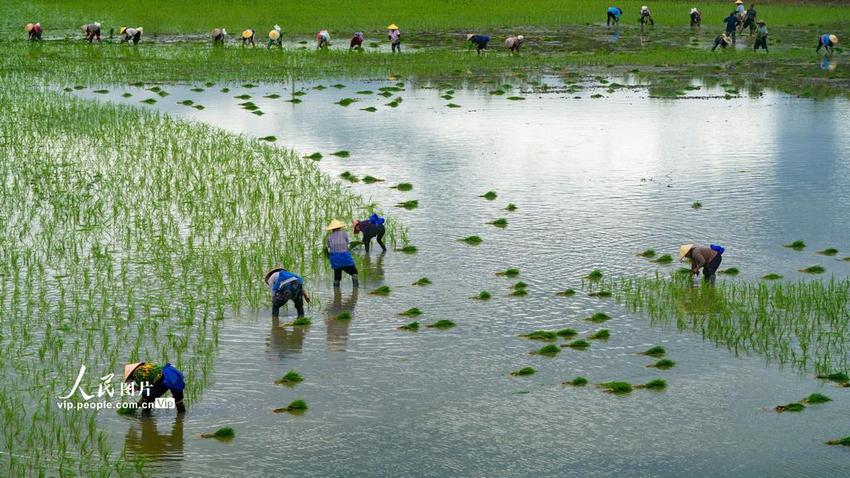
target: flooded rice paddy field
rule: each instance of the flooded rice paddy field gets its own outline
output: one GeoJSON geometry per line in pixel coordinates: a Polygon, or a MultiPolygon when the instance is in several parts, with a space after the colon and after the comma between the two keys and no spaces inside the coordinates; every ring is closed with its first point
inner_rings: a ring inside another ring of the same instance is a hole
{"type": "Polygon", "coordinates": [[[827,268],[823,277],[850,277],[850,226],[845,219],[850,192],[850,139],[840,131],[850,118],[846,100],[809,101],[771,93],[728,100],[720,87],[689,91],[702,99],[660,100],[639,88],[574,88],[547,78],[548,92],[526,86],[449,87],[404,82],[386,98],[376,94],[399,81],[330,82],[262,85],[160,85],[169,95],[159,96],[142,87],[104,87],[108,92],[78,91],[77,95],[137,105],[270,140],[303,154],[322,153],[320,167],[330,175],[374,176],[385,181],[350,186],[407,227],[417,254],[373,251],[360,262],[364,277],[358,294],[344,278],[341,292],[333,293],[328,275],[310,274],[307,287],[315,297],[310,328],[283,327],[271,321],[269,309],[241,312],[224,325],[211,384],[181,423],[162,411],[149,419],[101,413],[97,419],[131,455],[146,458],[163,474],[245,474],[249,475],[556,476],[844,476],[848,451],[822,442],[848,434],[844,413],[850,401],[850,390],[816,379],[812,367],[780,361],[706,339],[685,324],[654,324],[611,299],[587,297],[582,278],[595,268],[610,277],[672,273],[678,265],[658,265],[636,255],[647,248],[673,255],[681,242],[716,243],[726,247],[723,267],[737,267],[741,274],[718,281],[754,281],[771,272],[792,280],[810,278],[797,270],[817,264],[827,268]],[[604,327],[612,335],[583,350],[565,348],[553,358],[529,353],[547,344],[518,336],[538,329],[555,330],[574,327],[582,338],[604,327]],[[612,395],[595,388],[560,385],[580,375],[592,384],[618,380],[639,384],[662,377],[667,390],[612,395]],[[772,407],[799,400],[815,391],[834,399],[799,413],[774,413],[772,407]],[[676,365],[668,371],[645,367],[656,360],[637,353],[661,344],[676,365]],[[231,425],[238,435],[229,443],[198,439],[198,434],[231,425]],[[299,397],[311,407],[301,416],[272,413],[299,397]],[[294,388],[273,384],[291,368],[306,378],[294,388]],[[509,297],[515,282],[527,282],[527,297],[509,297]],[[584,320],[598,311],[613,317],[602,325],[584,320]],[[452,329],[425,328],[441,318],[456,322],[452,329]],[[423,325],[417,333],[396,329],[415,319],[423,325]],[[800,252],[782,246],[798,238],[808,245],[800,252]],[[414,319],[397,315],[413,306],[424,312],[414,319]],[[387,297],[368,293],[382,284],[393,288],[387,297]],[[528,365],[538,372],[521,378],[510,374],[528,365]],[[521,275],[509,279],[495,273],[517,267],[521,275]],[[418,199],[417,209],[406,210],[393,205],[418,199]],[[484,241],[474,246],[458,240],[474,234],[484,241]],[[579,291],[573,298],[554,295],[568,287],[579,291]],[[829,246],[840,250],[836,257],[816,254],[829,246]],[[389,187],[404,182],[414,185],[409,192],[389,187]],[[507,218],[507,228],[487,224],[499,218],[507,218]],[[343,311],[352,313],[349,322],[334,319],[343,311]],[[498,194],[494,200],[478,197],[491,190],[498,194]],[[486,289],[490,300],[471,299],[486,289]],[[432,285],[411,285],[426,276],[432,285]]]}

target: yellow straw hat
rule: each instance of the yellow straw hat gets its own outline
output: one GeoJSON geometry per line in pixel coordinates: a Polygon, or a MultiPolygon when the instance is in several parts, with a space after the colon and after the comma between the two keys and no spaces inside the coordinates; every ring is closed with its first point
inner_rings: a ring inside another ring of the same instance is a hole
{"type": "Polygon", "coordinates": [[[247,29],[249,30],[244,30],[242,33],[242,38],[243,38],[247,39],[252,37],[254,34],[253,30],[247,29]]]}
{"type": "Polygon", "coordinates": [[[691,250],[694,246],[694,244],[686,244],[680,246],[678,256],[680,261],[682,261],[685,257],[691,250]]]}
{"type": "Polygon", "coordinates": [[[830,35],[829,37],[830,41],[834,44],[837,44],[838,42],[838,37],[835,35],[830,35]]]}
{"type": "Polygon", "coordinates": [[[124,365],[124,381],[127,382],[132,374],[137,368],[145,363],[146,362],[135,362],[137,363],[132,363],[124,365]]]}
{"type": "Polygon", "coordinates": [[[327,227],[326,229],[330,231],[331,230],[333,230],[343,228],[346,226],[343,222],[337,219],[335,219],[331,221],[331,222],[327,227]]]}
{"type": "Polygon", "coordinates": [[[742,4],[744,3],[743,0],[736,0],[735,4],[737,5],[738,4],[742,4]]]}
{"type": "Polygon", "coordinates": [[[269,38],[272,40],[276,40],[280,38],[280,31],[278,30],[271,30],[269,33],[269,38]]]}
{"type": "Polygon", "coordinates": [[[26,32],[28,32],[28,33],[32,31],[34,27],[34,24],[32,23],[28,23],[25,27],[26,32]]]}
{"type": "Polygon", "coordinates": [[[390,24],[387,28],[390,30],[397,30],[398,28],[398,26],[397,25],[393,23],[394,24],[390,24]]]}
{"type": "Polygon", "coordinates": [[[119,30],[119,34],[124,34],[127,29],[127,27],[121,27],[119,30]]]}

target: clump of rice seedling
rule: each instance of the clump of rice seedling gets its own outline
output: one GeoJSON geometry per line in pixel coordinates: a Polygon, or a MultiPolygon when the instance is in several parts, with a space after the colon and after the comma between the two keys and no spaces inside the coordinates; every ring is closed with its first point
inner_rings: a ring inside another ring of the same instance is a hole
{"type": "Polygon", "coordinates": [[[202,110],[206,107],[200,104],[196,104],[191,107],[197,110],[202,110]]]}
{"type": "Polygon", "coordinates": [[[192,106],[194,103],[194,101],[189,99],[184,100],[177,103],[180,104],[187,106],[192,106]]]}
{"type": "Polygon", "coordinates": [[[445,100],[449,100],[453,99],[453,96],[449,94],[444,94],[446,95],[441,95],[440,97],[445,100]]]}
{"type": "Polygon", "coordinates": [[[473,299],[480,300],[488,300],[492,297],[491,293],[485,290],[483,290],[477,295],[473,297],[473,299]]]}
{"type": "Polygon", "coordinates": [[[561,350],[561,348],[554,344],[549,344],[535,351],[531,352],[531,353],[536,355],[553,356],[557,355],[561,350]]]}
{"type": "Polygon", "coordinates": [[[653,346],[640,354],[655,357],[663,357],[666,353],[666,349],[662,346],[653,346]]]}
{"type": "Polygon", "coordinates": [[[666,381],[662,379],[654,379],[644,384],[640,385],[636,385],[635,388],[638,388],[652,390],[657,390],[655,391],[666,389],[667,385],[666,381]]]}
{"type": "Polygon", "coordinates": [[[780,405],[775,407],[774,409],[777,413],[790,412],[799,412],[804,411],[805,407],[802,403],[795,402],[785,405],[780,405]]]}
{"type": "Polygon", "coordinates": [[[420,326],[419,321],[415,321],[410,323],[403,325],[399,327],[400,330],[411,331],[418,331],[420,326]]]}
{"type": "Polygon", "coordinates": [[[530,367],[525,367],[523,368],[513,372],[511,372],[511,375],[516,376],[527,376],[532,375],[537,372],[534,368],[530,367]]]}
{"type": "Polygon", "coordinates": [[[837,255],[839,251],[837,249],[833,248],[827,248],[817,252],[819,254],[827,256],[833,256],[837,255]]]}
{"type": "Polygon", "coordinates": [[[97,90],[93,90],[93,93],[101,94],[105,94],[109,93],[109,90],[103,89],[99,89],[97,90]]]}
{"type": "Polygon", "coordinates": [[[611,316],[603,312],[597,312],[590,316],[584,320],[591,322],[596,323],[601,323],[610,320],[611,316]]]}
{"type": "Polygon", "coordinates": [[[488,223],[488,224],[501,228],[507,227],[508,223],[507,219],[505,218],[499,218],[495,220],[488,223]]]}
{"type": "Polygon", "coordinates": [[[522,281],[519,281],[517,282],[510,287],[515,290],[524,289],[528,287],[527,283],[526,283],[522,281]]]}
{"type": "Polygon", "coordinates": [[[841,260],[846,261],[850,262],[850,256],[849,256],[847,257],[846,257],[841,260]]]}
{"type": "Polygon", "coordinates": [[[346,158],[350,156],[350,152],[346,150],[342,150],[331,153],[331,155],[343,158],[346,158]]]}
{"type": "Polygon", "coordinates": [[[850,378],[847,373],[843,372],[834,372],[827,374],[821,374],[817,375],[817,378],[824,379],[836,382],[842,383],[850,381],[850,378]]]}
{"type": "Polygon", "coordinates": [[[132,415],[136,413],[136,404],[132,403],[128,403],[128,404],[118,407],[116,411],[119,415],[132,415]]]}
{"type": "Polygon", "coordinates": [[[588,293],[589,298],[590,297],[605,298],[612,296],[612,292],[607,290],[598,290],[600,291],[596,291],[588,293]]]}
{"type": "Polygon", "coordinates": [[[656,363],[646,366],[652,368],[657,368],[662,370],[666,370],[671,368],[675,366],[675,361],[668,359],[660,359],[656,363]]]}
{"type": "Polygon", "coordinates": [[[377,110],[377,108],[373,106],[369,106],[369,107],[362,108],[360,109],[361,111],[372,112],[376,112],[377,110]]]}
{"type": "Polygon", "coordinates": [[[413,185],[410,183],[403,182],[391,187],[390,188],[405,192],[409,191],[413,189],[413,185]]]}
{"type": "Polygon", "coordinates": [[[496,192],[491,190],[479,196],[488,200],[493,200],[497,198],[498,196],[496,192]]]}
{"type": "Polygon", "coordinates": [[[424,286],[432,284],[432,282],[429,278],[425,277],[422,277],[412,284],[412,285],[417,286],[424,286]]]}
{"type": "Polygon", "coordinates": [[[418,207],[418,200],[409,200],[396,204],[396,207],[400,207],[405,209],[410,210],[414,209],[418,207]]]}
{"type": "Polygon", "coordinates": [[[352,316],[350,312],[346,311],[344,311],[334,317],[335,320],[344,321],[351,320],[352,316]]]}
{"type": "Polygon", "coordinates": [[[589,96],[593,99],[597,99],[605,97],[601,94],[597,94],[599,93],[589,96]]]}
{"type": "Polygon", "coordinates": [[[533,340],[551,341],[556,340],[557,334],[554,332],[543,330],[537,330],[530,333],[522,335],[520,336],[522,337],[533,340]]]}
{"type": "Polygon", "coordinates": [[[409,317],[416,317],[422,314],[422,311],[418,308],[414,307],[400,313],[399,315],[409,317]]]}
{"type": "Polygon", "coordinates": [[[469,245],[477,245],[484,241],[477,235],[473,235],[459,240],[469,245]]]}
{"type": "Polygon", "coordinates": [[[640,256],[646,258],[652,258],[656,256],[656,251],[652,249],[648,249],[638,254],[640,256]]]}
{"type": "Polygon", "coordinates": [[[825,443],[829,445],[835,445],[850,446],[850,436],[846,436],[848,437],[842,437],[844,438],[830,440],[826,442],[825,443]]]}
{"type": "Polygon", "coordinates": [[[363,90],[355,92],[359,95],[370,95],[374,94],[374,91],[370,90],[363,90]]]}
{"type": "Polygon", "coordinates": [[[303,381],[303,377],[295,370],[290,370],[281,378],[275,381],[276,384],[288,385],[293,386],[303,381]]]}
{"type": "Polygon", "coordinates": [[[559,330],[555,333],[558,337],[570,338],[575,336],[579,334],[578,333],[575,329],[571,328],[564,328],[559,330]]]}
{"type": "Polygon", "coordinates": [[[684,276],[691,275],[692,273],[691,269],[689,268],[678,268],[674,273],[677,275],[684,276]]]}
{"type": "Polygon", "coordinates": [[[702,203],[698,201],[696,201],[691,204],[692,209],[701,209],[702,207],[702,203]]]}
{"type": "Polygon", "coordinates": [[[505,209],[510,212],[516,211],[518,207],[513,203],[508,203],[508,204],[505,209]]]}
{"type": "Polygon", "coordinates": [[[669,264],[673,262],[673,260],[672,256],[668,254],[665,254],[660,256],[656,259],[651,262],[653,262],[659,264],[669,264]]]}
{"type": "Polygon", "coordinates": [[[281,97],[282,96],[276,93],[271,93],[273,94],[265,95],[264,98],[271,99],[277,99],[281,97]]]}
{"type": "Polygon", "coordinates": [[[494,95],[504,95],[505,93],[505,91],[500,89],[496,89],[489,92],[489,94],[494,95]]]}
{"type": "Polygon", "coordinates": [[[562,382],[562,385],[583,386],[585,386],[588,382],[588,380],[584,377],[579,376],[569,381],[562,382]]]}
{"type": "Polygon", "coordinates": [[[367,184],[372,184],[378,182],[382,182],[385,180],[369,175],[362,177],[362,181],[367,184]]]}
{"type": "Polygon", "coordinates": [[[383,285],[371,291],[370,294],[373,295],[386,296],[390,294],[391,290],[390,286],[384,285],[383,285]]]}
{"type": "Polygon", "coordinates": [[[128,98],[133,96],[133,94],[128,92],[126,92],[121,95],[121,96],[125,98],[128,98]]]}
{"type": "Polygon", "coordinates": [[[585,340],[581,339],[579,339],[574,341],[567,344],[568,347],[576,349],[582,349],[586,348],[590,346],[590,343],[585,340]]]}
{"type": "Polygon", "coordinates": [[[778,280],[783,278],[783,276],[775,273],[770,273],[763,276],[762,277],[763,280],[778,280]]]}
{"type": "Polygon", "coordinates": [[[393,93],[389,91],[384,91],[381,93],[379,93],[379,95],[387,98],[392,96],[393,93]]]}
{"type": "Polygon", "coordinates": [[[273,142],[277,140],[277,137],[272,135],[268,135],[270,136],[266,136],[258,139],[262,141],[273,142]]]}
{"type": "Polygon", "coordinates": [[[393,108],[396,108],[401,103],[401,99],[402,98],[398,97],[385,105],[393,108]]]}
{"type": "Polygon", "coordinates": [[[808,267],[799,270],[799,272],[801,272],[811,274],[818,274],[826,272],[825,268],[819,265],[816,265],[808,267]]]}
{"type": "Polygon", "coordinates": [[[791,243],[784,245],[784,247],[793,249],[794,250],[799,251],[805,248],[806,246],[805,242],[802,240],[796,240],[791,243]]]}
{"type": "Polygon", "coordinates": [[[293,94],[291,95],[294,96],[302,96],[307,94],[307,92],[302,90],[291,93],[293,94]]]}
{"type": "Polygon", "coordinates": [[[515,101],[525,100],[525,98],[524,97],[516,96],[511,96],[507,97],[508,100],[515,101]]]}
{"type": "Polygon", "coordinates": [[[246,100],[251,98],[251,96],[247,94],[244,94],[236,96],[233,98],[239,99],[246,100]]]}
{"type": "Polygon", "coordinates": [[[359,182],[359,178],[355,175],[348,171],[344,171],[344,172],[340,174],[340,178],[350,182],[359,182]]]}
{"type": "Polygon", "coordinates": [[[293,104],[298,104],[302,102],[302,100],[298,98],[291,98],[293,99],[286,100],[284,100],[293,104]]]}
{"type": "Polygon", "coordinates": [[[408,254],[413,254],[417,252],[417,250],[416,246],[409,244],[407,244],[402,247],[398,249],[396,249],[400,252],[408,254]]]}
{"type": "Polygon", "coordinates": [[[255,88],[257,85],[250,83],[246,83],[242,85],[242,87],[247,88],[255,88]]]}
{"type": "Polygon", "coordinates": [[[251,113],[257,115],[257,116],[261,116],[265,114],[263,111],[259,110],[256,110],[251,112],[251,113]]]}
{"type": "Polygon", "coordinates": [[[207,433],[200,436],[203,438],[213,438],[226,441],[231,440],[235,437],[235,431],[230,427],[224,427],[217,430],[213,433],[207,433]]]}
{"type": "Polygon", "coordinates": [[[461,108],[461,105],[460,105],[453,103],[447,103],[449,104],[444,105],[449,108],[461,108]]]}
{"type": "Polygon", "coordinates": [[[815,404],[826,403],[832,401],[830,397],[819,393],[813,393],[801,401],[804,403],[811,404],[815,404]]]}
{"type": "Polygon", "coordinates": [[[306,317],[299,317],[291,324],[294,326],[308,326],[312,324],[311,319],[310,319],[306,317]]]}
{"type": "Polygon", "coordinates": [[[600,329],[587,337],[587,339],[592,340],[606,340],[610,338],[610,333],[608,329],[600,329]]]}
{"type": "Polygon", "coordinates": [[[629,393],[633,391],[633,387],[630,383],[626,382],[618,381],[607,382],[598,384],[598,387],[605,389],[606,392],[616,394],[625,394],[629,393]]]}
{"type": "Polygon", "coordinates": [[[229,93],[231,90],[229,88],[225,87],[220,90],[221,93],[229,93]]]}
{"type": "Polygon", "coordinates": [[[604,275],[602,271],[598,269],[594,269],[594,270],[590,272],[586,277],[585,275],[585,279],[593,281],[597,281],[602,279],[604,275]]]}
{"type": "Polygon", "coordinates": [[[144,100],[141,100],[142,103],[151,104],[153,104],[157,102],[157,100],[153,98],[148,98],[144,100]]]}
{"type": "Polygon", "coordinates": [[[311,154],[304,157],[307,159],[315,160],[319,160],[322,159],[323,155],[319,152],[315,152],[311,154]]]}
{"type": "Polygon", "coordinates": [[[346,107],[353,103],[357,102],[359,100],[352,98],[342,98],[337,102],[333,103],[335,104],[346,107]]]}
{"type": "Polygon", "coordinates": [[[731,276],[737,276],[740,272],[738,268],[732,267],[719,271],[718,272],[718,273],[731,276]]]}
{"type": "Polygon", "coordinates": [[[524,297],[528,295],[528,292],[526,288],[517,288],[512,291],[509,295],[513,297],[524,297]]]}
{"type": "Polygon", "coordinates": [[[516,268],[509,268],[504,271],[496,272],[496,276],[514,277],[518,276],[520,274],[520,270],[516,268]]]}
{"type": "Polygon", "coordinates": [[[273,410],[274,413],[283,413],[287,412],[292,413],[301,413],[305,412],[308,408],[306,401],[299,399],[294,400],[286,407],[273,410]]]}
{"type": "Polygon", "coordinates": [[[433,323],[426,326],[430,328],[445,329],[452,328],[457,325],[452,321],[447,319],[441,319],[434,323],[433,323]]]}
{"type": "Polygon", "coordinates": [[[341,89],[347,87],[343,84],[338,84],[331,85],[331,87],[339,89],[341,89]]]}

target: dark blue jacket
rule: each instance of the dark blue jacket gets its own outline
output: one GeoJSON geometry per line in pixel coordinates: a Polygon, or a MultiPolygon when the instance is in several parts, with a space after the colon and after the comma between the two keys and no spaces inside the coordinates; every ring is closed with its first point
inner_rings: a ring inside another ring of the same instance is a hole
{"type": "Polygon", "coordinates": [[[470,41],[474,44],[478,46],[485,46],[489,43],[490,39],[490,37],[486,35],[473,35],[470,39],[470,41]]]}
{"type": "Polygon", "coordinates": [[[726,32],[729,33],[735,31],[738,22],[738,18],[734,15],[730,15],[723,20],[726,24],[726,32]]]}

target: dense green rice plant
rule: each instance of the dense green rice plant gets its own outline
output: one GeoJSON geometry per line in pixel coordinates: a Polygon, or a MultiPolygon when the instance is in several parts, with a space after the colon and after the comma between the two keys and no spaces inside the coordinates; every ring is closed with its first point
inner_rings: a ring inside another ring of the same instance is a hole
{"type": "Polygon", "coordinates": [[[383,285],[375,289],[370,292],[371,295],[387,296],[391,293],[391,289],[388,285],[383,285]]]}
{"type": "Polygon", "coordinates": [[[477,300],[488,300],[492,297],[491,293],[485,290],[473,297],[473,298],[477,300]]]}
{"type": "Polygon", "coordinates": [[[550,344],[530,353],[537,355],[542,355],[552,357],[560,353],[561,349],[560,347],[554,344],[550,344]]]}
{"type": "Polygon", "coordinates": [[[652,249],[648,249],[638,254],[640,256],[646,258],[652,258],[656,256],[656,251],[652,249]]]}
{"type": "Polygon", "coordinates": [[[432,282],[429,278],[425,277],[423,277],[414,282],[413,285],[418,286],[424,286],[432,284],[432,282]]]}
{"type": "Polygon", "coordinates": [[[483,242],[483,239],[476,235],[472,235],[474,236],[469,236],[459,240],[469,245],[477,245],[483,242]]]}
{"type": "Polygon", "coordinates": [[[551,341],[556,340],[557,336],[555,332],[548,331],[542,330],[539,330],[526,334],[520,336],[529,339],[536,340],[551,341]]]}
{"type": "Polygon", "coordinates": [[[611,319],[611,316],[603,312],[597,312],[587,318],[584,320],[595,323],[600,323],[605,322],[611,319]]]}
{"type": "Polygon", "coordinates": [[[498,196],[496,192],[491,190],[479,196],[488,200],[493,200],[497,198],[498,196]]]}
{"type": "Polygon", "coordinates": [[[626,382],[618,381],[611,381],[598,384],[597,386],[604,389],[606,392],[616,394],[625,394],[629,393],[633,391],[633,387],[630,383],[626,382]]]}
{"type": "Polygon", "coordinates": [[[409,317],[416,317],[422,314],[422,311],[418,308],[415,307],[411,308],[406,310],[406,311],[399,313],[399,315],[409,317]]]}
{"type": "Polygon", "coordinates": [[[513,372],[511,372],[511,375],[516,376],[527,376],[532,375],[537,372],[534,368],[530,367],[525,367],[523,368],[513,372]]]}
{"type": "Polygon", "coordinates": [[[833,248],[827,248],[817,252],[819,254],[827,256],[833,256],[837,255],[839,251],[837,249],[833,248]]]}
{"type": "Polygon", "coordinates": [[[569,288],[562,291],[556,293],[555,295],[563,297],[570,297],[574,296],[577,292],[573,289],[569,288]]]}
{"type": "Polygon", "coordinates": [[[226,441],[231,440],[235,437],[235,431],[230,427],[224,427],[219,429],[212,433],[202,434],[201,436],[204,438],[213,438],[226,441]]]}
{"type": "Polygon", "coordinates": [[[414,321],[399,327],[400,330],[411,331],[418,331],[420,327],[420,325],[418,321],[414,321]]]}
{"type": "Polygon", "coordinates": [[[578,333],[575,329],[571,328],[565,328],[558,330],[556,333],[557,336],[566,338],[568,339],[578,335],[578,333]]]}
{"type": "Polygon", "coordinates": [[[587,385],[588,381],[585,377],[583,377],[579,376],[569,381],[562,382],[563,385],[582,386],[583,386],[587,385]]]}
{"type": "Polygon", "coordinates": [[[293,386],[303,381],[303,377],[295,370],[290,370],[280,379],[274,382],[277,384],[288,385],[293,386]]]}
{"type": "Polygon", "coordinates": [[[457,325],[453,321],[446,319],[442,319],[426,326],[432,328],[443,329],[447,329],[455,327],[457,325]]]}
{"type": "Polygon", "coordinates": [[[610,338],[610,333],[608,329],[601,329],[587,336],[587,339],[592,340],[606,340],[610,338]]]}
{"type": "Polygon", "coordinates": [[[514,277],[518,276],[520,274],[520,270],[516,268],[509,268],[504,271],[496,272],[496,276],[514,277]]]}
{"type": "Polygon", "coordinates": [[[796,240],[791,243],[784,245],[784,247],[799,251],[805,248],[806,246],[805,242],[802,240],[796,240]]]}

